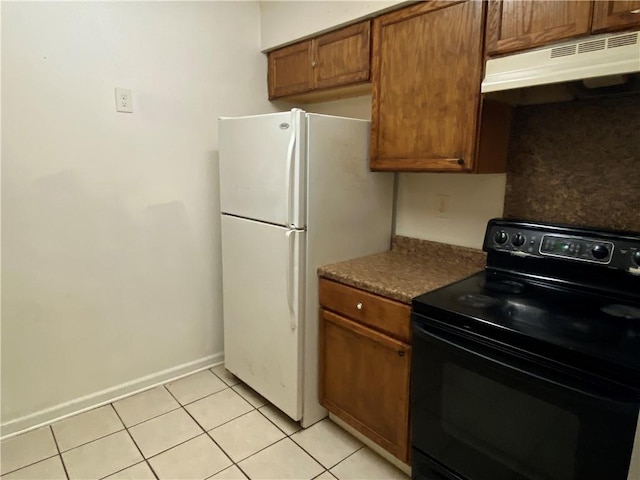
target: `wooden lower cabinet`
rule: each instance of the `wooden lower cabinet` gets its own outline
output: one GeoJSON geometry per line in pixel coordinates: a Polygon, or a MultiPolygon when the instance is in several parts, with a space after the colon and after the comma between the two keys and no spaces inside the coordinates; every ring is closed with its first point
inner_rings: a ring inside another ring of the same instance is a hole
{"type": "Polygon", "coordinates": [[[338,417],[377,443],[405,463],[409,457],[409,398],[411,346],[356,322],[321,308],[320,313],[320,403],[338,417]]]}

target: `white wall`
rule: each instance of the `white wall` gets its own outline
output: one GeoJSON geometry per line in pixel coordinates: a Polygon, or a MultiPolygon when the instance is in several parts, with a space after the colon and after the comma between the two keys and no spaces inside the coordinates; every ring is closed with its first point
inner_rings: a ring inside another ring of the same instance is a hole
{"type": "Polygon", "coordinates": [[[260,12],[258,2],[55,2],[2,2],[2,256],[2,421],[5,434],[222,359],[221,287],[217,161],[217,116],[269,112],[274,109],[266,100],[266,60],[260,52],[260,12]],[[116,86],[133,89],[134,114],[115,113],[114,90],[116,86]]]}
{"type": "Polygon", "coordinates": [[[336,26],[351,22],[405,2],[405,0],[349,1],[315,1],[309,0],[287,1],[280,1],[260,0],[261,16],[261,48],[265,50],[317,33],[330,29],[336,26]]]}
{"type": "Polygon", "coordinates": [[[323,114],[334,115],[370,120],[371,116],[371,95],[367,95],[357,97],[311,104],[299,104],[298,107],[310,112],[323,114]]]}
{"type": "Polygon", "coordinates": [[[419,173],[399,173],[396,209],[395,232],[400,235],[481,249],[488,220],[502,215],[503,209],[506,179],[506,174],[478,175],[469,174],[419,173]],[[443,218],[437,214],[438,194],[449,195],[449,210],[443,218]]]}

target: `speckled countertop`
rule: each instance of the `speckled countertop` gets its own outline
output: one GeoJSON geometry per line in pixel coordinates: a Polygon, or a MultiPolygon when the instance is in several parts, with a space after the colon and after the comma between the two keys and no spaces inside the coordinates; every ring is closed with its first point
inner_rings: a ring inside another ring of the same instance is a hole
{"type": "Polygon", "coordinates": [[[320,267],[317,272],[321,277],[333,280],[408,304],[413,297],[453,282],[483,269],[486,262],[486,255],[480,250],[435,242],[393,235],[390,251],[380,253],[320,267]]]}

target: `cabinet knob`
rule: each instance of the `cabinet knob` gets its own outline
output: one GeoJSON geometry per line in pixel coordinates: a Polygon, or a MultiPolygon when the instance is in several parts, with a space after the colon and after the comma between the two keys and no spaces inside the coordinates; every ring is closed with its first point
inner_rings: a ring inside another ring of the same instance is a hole
{"type": "Polygon", "coordinates": [[[463,158],[459,158],[457,161],[458,164],[460,165],[464,165],[465,162],[463,158]]]}
{"type": "Polygon", "coordinates": [[[362,310],[363,309],[363,305],[361,302],[357,304],[356,307],[358,310],[362,310]]]}
{"type": "Polygon", "coordinates": [[[316,61],[312,61],[311,65],[312,67],[316,67],[317,64],[316,61]]]}
{"type": "Polygon", "coordinates": [[[404,356],[405,353],[404,350],[398,350],[397,352],[400,357],[404,356]]]}

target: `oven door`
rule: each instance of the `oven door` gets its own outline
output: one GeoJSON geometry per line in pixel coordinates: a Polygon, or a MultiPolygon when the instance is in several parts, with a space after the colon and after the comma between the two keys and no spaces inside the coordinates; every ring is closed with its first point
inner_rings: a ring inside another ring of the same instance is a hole
{"type": "Polygon", "coordinates": [[[627,479],[638,414],[638,401],[627,391],[604,387],[578,375],[546,366],[528,356],[514,352],[464,332],[459,333],[413,314],[412,407],[413,479],[535,480],[627,479]]]}

